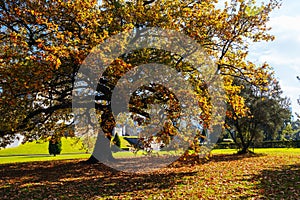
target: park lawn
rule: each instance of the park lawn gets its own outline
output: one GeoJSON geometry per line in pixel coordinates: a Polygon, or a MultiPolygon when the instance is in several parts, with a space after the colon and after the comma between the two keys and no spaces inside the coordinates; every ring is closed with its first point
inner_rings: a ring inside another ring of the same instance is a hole
{"type": "MultiPolygon", "coordinates": [[[[300,148],[255,148],[250,150],[257,154],[278,155],[300,155],[300,148]]],[[[212,152],[212,154],[216,155],[221,154],[233,154],[237,153],[237,150],[235,149],[213,149],[212,152]]]]}
{"type": "MultiPolygon", "coordinates": [[[[87,154],[83,148],[82,150],[82,144],[77,140],[73,138],[62,138],[62,150],[61,155],[57,155],[56,157],[49,155],[48,150],[48,142],[43,141],[39,141],[29,142],[14,148],[0,149],[0,164],[9,163],[23,162],[40,161],[59,160],[70,159],[86,159],[91,156],[88,152],[87,154]]],[[[274,154],[279,155],[300,155],[300,148],[278,148],[262,149],[256,148],[258,149],[254,149],[254,152],[260,154],[266,154],[270,155],[274,154]]],[[[143,156],[143,151],[139,151],[135,154],[129,151],[123,151],[114,153],[113,154],[114,157],[119,158],[134,157],[143,156]]],[[[238,151],[235,149],[215,149],[210,153],[213,155],[227,154],[226,155],[234,154],[238,151]]],[[[179,154],[174,152],[168,151],[169,152],[160,151],[154,153],[154,155],[173,154],[179,154]]],[[[129,143],[122,137],[120,137],[121,141],[121,147],[128,147],[129,143]]]]}
{"type": "MultiPolygon", "coordinates": [[[[135,153],[134,153],[131,151],[125,151],[113,152],[113,157],[118,158],[137,157],[142,157],[140,156],[150,155],[150,154],[147,154],[147,152],[140,150],[135,153]]],[[[152,156],[160,156],[167,155],[176,156],[180,156],[185,152],[183,151],[154,151],[151,153],[151,157],[152,156]]]]}
{"type": "MultiPolygon", "coordinates": [[[[27,142],[16,147],[1,149],[0,152],[0,156],[3,155],[15,155],[34,154],[49,154],[48,149],[48,145],[49,145],[48,141],[36,141],[32,142],[27,142]]],[[[61,139],[62,143],[62,154],[67,153],[81,153],[86,151],[82,148],[82,143],[76,141],[78,140],[74,138],[64,138],[64,137],[61,139]]]]}
{"type": "Polygon", "coordinates": [[[63,154],[55,156],[43,154],[44,155],[33,155],[15,156],[8,156],[10,157],[4,156],[0,156],[0,164],[13,163],[31,162],[40,161],[52,161],[57,160],[76,159],[86,159],[90,157],[90,154],[80,153],[76,154],[63,154]]]}
{"type": "Polygon", "coordinates": [[[127,148],[131,147],[130,143],[126,140],[125,141],[124,137],[129,138],[137,138],[137,136],[119,136],[120,140],[120,145],[121,143],[120,147],[123,148],[127,148]]]}
{"type": "Polygon", "coordinates": [[[261,153],[254,155],[241,155],[223,154],[226,150],[214,150],[216,154],[212,153],[212,157],[209,160],[205,159],[198,160],[193,157],[186,159],[182,159],[165,168],[160,169],[154,172],[132,173],[119,172],[100,163],[92,165],[80,162],[84,160],[56,160],[50,161],[6,164],[0,165],[0,172],[2,176],[0,183],[0,199],[206,199],[299,199],[300,184],[300,155],[296,154],[299,149],[294,149],[278,152],[279,150],[269,150],[273,153],[261,153]]]}
{"type": "Polygon", "coordinates": [[[48,142],[44,141],[40,141],[28,142],[17,147],[2,149],[0,151],[0,164],[8,163],[23,162],[41,161],[56,160],[71,159],[75,159],[88,158],[91,154],[86,154],[84,149],[82,149],[82,144],[73,138],[62,138],[62,151],[60,155],[54,156],[49,155],[48,150],[48,142]]]}
{"type": "Polygon", "coordinates": [[[254,149],[254,152],[257,153],[261,153],[271,155],[300,155],[300,148],[258,148],[254,149]]]}

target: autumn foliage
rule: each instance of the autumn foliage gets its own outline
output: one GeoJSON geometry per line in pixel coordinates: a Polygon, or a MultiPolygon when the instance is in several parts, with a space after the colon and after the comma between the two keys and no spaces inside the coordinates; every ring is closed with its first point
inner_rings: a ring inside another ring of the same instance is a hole
{"type": "MultiPolygon", "coordinates": [[[[270,28],[267,25],[271,11],[280,6],[280,0],[270,0],[258,5],[253,1],[232,0],[222,8],[216,6],[217,1],[206,0],[198,1],[166,0],[152,1],[133,0],[127,1],[122,0],[116,1],[104,0],[100,2],[95,0],[28,0],[8,1],[4,0],[0,4],[0,38],[1,42],[0,55],[0,85],[2,90],[1,94],[0,125],[1,146],[5,146],[13,140],[16,133],[20,133],[25,136],[25,141],[49,136],[49,130],[56,130],[56,132],[73,134],[72,127],[60,122],[73,120],[71,100],[74,79],[80,66],[92,48],[101,43],[106,39],[121,32],[148,27],[157,27],[179,31],[192,38],[200,44],[211,58],[217,65],[216,73],[221,74],[224,80],[224,87],[226,94],[226,101],[233,110],[227,112],[227,116],[234,119],[249,115],[249,109],[245,102],[244,97],[240,95],[243,85],[233,85],[235,78],[241,79],[263,90],[268,87],[268,83],[271,78],[272,70],[266,63],[258,66],[247,59],[248,47],[253,42],[270,41],[275,38],[267,32],[270,28]]],[[[146,50],[143,54],[112,63],[121,71],[123,67],[129,70],[135,64],[156,61],[151,59],[151,50],[146,50]]],[[[199,99],[199,104],[203,109],[203,123],[209,123],[210,117],[210,102],[204,88],[194,92],[202,95],[199,99]]],[[[167,57],[160,54],[163,63],[171,63],[181,58],[173,55],[167,57]]],[[[183,71],[193,70],[184,62],[179,66],[183,71]]],[[[195,79],[193,84],[199,88],[203,87],[201,80],[195,79]]],[[[110,133],[112,128],[108,128],[110,133]]]]}

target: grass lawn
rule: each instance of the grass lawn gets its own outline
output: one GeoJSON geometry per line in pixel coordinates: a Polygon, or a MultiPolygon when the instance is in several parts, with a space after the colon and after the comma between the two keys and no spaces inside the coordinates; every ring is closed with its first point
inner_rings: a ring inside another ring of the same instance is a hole
{"type": "MultiPolygon", "coordinates": [[[[2,149],[0,151],[0,164],[9,163],[21,162],[42,161],[56,160],[75,159],[82,159],[87,158],[91,155],[85,152],[82,148],[82,143],[76,143],[76,140],[72,138],[62,138],[62,150],[61,155],[57,155],[56,157],[49,155],[48,150],[48,142],[41,141],[33,142],[29,142],[19,146],[18,147],[2,149]]],[[[278,148],[260,149],[258,148],[253,150],[255,153],[262,154],[262,153],[272,155],[272,154],[281,155],[300,155],[300,148],[278,148]]],[[[121,152],[112,153],[114,157],[118,158],[142,156],[144,152],[140,151],[136,154],[129,151],[125,151],[121,152]]],[[[214,149],[212,152],[213,155],[228,154],[234,154],[238,151],[234,149],[214,149]]],[[[121,141],[121,147],[128,147],[129,143],[122,137],[120,137],[121,141]]],[[[161,150],[160,152],[156,152],[162,155],[167,153],[161,150]]],[[[167,152],[168,154],[178,154],[178,152],[167,152]]]]}
{"type": "Polygon", "coordinates": [[[0,164],[11,163],[29,162],[38,161],[48,161],[57,160],[76,159],[81,159],[86,158],[86,159],[90,157],[90,154],[85,154],[81,153],[83,154],[63,154],[55,156],[56,157],[49,155],[40,155],[14,156],[9,157],[5,156],[0,156],[0,164]]]}
{"type": "Polygon", "coordinates": [[[7,163],[21,162],[42,161],[54,160],[73,159],[88,158],[91,154],[85,154],[85,151],[81,148],[81,144],[76,142],[76,140],[71,138],[62,138],[62,150],[61,155],[57,155],[56,157],[49,155],[48,150],[48,142],[41,141],[33,142],[29,142],[19,146],[18,147],[2,149],[0,151],[0,164],[7,163]]]}
{"type": "MultiPolygon", "coordinates": [[[[3,155],[11,155],[30,154],[49,154],[48,151],[48,147],[49,143],[46,141],[36,141],[32,142],[28,142],[17,147],[1,149],[0,152],[0,156],[3,155]]],[[[64,137],[60,140],[62,140],[62,154],[65,153],[81,153],[85,151],[81,148],[81,143],[76,143],[76,140],[72,138],[64,138],[64,137]]]]}
{"type": "MultiPolygon", "coordinates": [[[[0,165],[0,199],[121,199],[240,199],[299,199],[300,195],[300,149],[291,149],[255,149],[256,155],[232,155],[237,151],[231,150],[213,150],[212,156],[209,160],[203,159],[199,160],[194,157],[186,159],[181,159],[167,167],[151,173],[137,173],[139,174],[121,172],[111,169],[100,163],[91,165],[81,162],[86,159],[68,160],[55,160],[39,162],[14,163],[4,164],[0,165]]],[[[50,157],[52,160],[57,158],[50,157]]]]}
{"type": "MultiPolygon", "coordinates": [[[[260,154],[264,154],[273,155],[271,154],[278,155],[300,155],[300,148],[256,148],[253,150],[254,149],[250,149],[255,152],[253,153],[260,154]]],[[[234,154],[238,151],[235,149],[213,149],[211,153],[216,155],[219,154],[234,154]]]]}

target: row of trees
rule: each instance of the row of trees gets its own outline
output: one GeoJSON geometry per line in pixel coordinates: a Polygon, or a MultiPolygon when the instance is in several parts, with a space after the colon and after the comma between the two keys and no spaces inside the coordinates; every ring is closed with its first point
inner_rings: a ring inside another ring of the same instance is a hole
{"type": "MultiPolygon", "coordinates": [[[[72,94],[75,78],[82,63],[92,48],[101,43],[106,39],[120,32],[134,29],[140,30],[147,27],[157,27],[180,31],[193,39],[200,44],[217,65],[216,73],[223,76],[228,109],[225,128],[230,131],[235,141],[240,144],[243,151],[247,150],[251,141],[258,137],[264,131],[270,138],[289,116],[287,110],[288,104],[286,99],[280,97],[281,92],[278,84],[272,74],[272,69],[265,63],[259,66],[247,60],[248,47],[251,42],[270,41],[274,39],[268,32],[267,22],[272,11],[280,6],[280,0],[269,0],[259,5],[252,1],[233,0],[225,4],[223,8],[216,7],[217,1],[205,0],[172,0],[155,0],[151,1],[135,0],[126,1],[120,0],[104,0],[100,2],[96,0],[71,0],[67,1],[55,0],[26,0],[6,1],[0,1],[0,77],[1,96],[0,105],[0,145],[4,147],[15,139],[15,135],[19,133],[25,136],[24,142],[39,138],[48,138],[51,129],[58,133],[74,135],[72,127],[76,121],[72,112],[72,94]]],[[[184,57],[152,49],[143,49],[128,55],[124,55],[110,65],[106,73],[110,75],[117,74],[114,78],[119,79],[121,74],[116,73],[115,69],[119,69],[123,74],[138,65],[153,62],[166,64],[177,70],[191,74],[190,79],[195,89],[194,93],[200,96],[198,100],[202,110],[199,114],[204,124],[209,124],[211,117],[210,102],[205,82],[197,77],[198,71],[183,61],[184,57]]],[[[96,108],[99,112],[99,123],[105,132],[106,136],[110,141],[115,121],[112,115],[110,100],[116,81],[107,81],[103,79],[98,82],[98,92],[103,94],[95,97],[96,108]],[[96,104],[100,101],[107,103],[96,104]]],[[[131,110],[148,118],[147,113],[143,112],[144,104],[165,103],[171,100],[158,95],[159,91],[164,92],[164,88],[153,85],[149,85],[146,90],[152,94],[136,98],[138,102],[143,102],[140,107],[131,110]]]]}

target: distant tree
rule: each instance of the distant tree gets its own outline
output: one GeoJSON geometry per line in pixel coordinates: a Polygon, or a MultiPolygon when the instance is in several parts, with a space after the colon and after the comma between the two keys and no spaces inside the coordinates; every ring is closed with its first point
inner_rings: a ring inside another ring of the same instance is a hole
{"type": "Polygon", "coordinates": [[[113,144],[120,148],[121,146],[121,141],[119,136],[118,133],[116,133],[113,139],[113,144]]]}
{"type": "Polygon", "coordinates": [[[61,139],[54,136],[53,135],[49,141],[49,145],[48,150],[50,155],[54,155],[55,156],[60,154],[62,150],[62,144],[61,139]]]}
{"type": "MultiPolygon", "coordinates": [[[[300,114],[298,113],[296,113],[297,117],[300,118],[300,114]]],[[[297,100],[299,105],[300,105],[300,98],[297,100]]],[[[300,77],[298,76],[297,77],[297,78],[300,82],[300,77]]]]}
{"type": "MultiPolygon", "coordinates": [[[[295,138],[296,140],[300,140],[300,119],[296,119],[298,120],[294,121],[291,123],[293,130],[295,130],[295,138]]],[[[298,148],[300,145],[300,144],[298,144],[298,148]]]]}
{"type": "Polygon", "coordinates": [[[298,119],[296,120],[291,122],[291,123],[293,130],[300,130],[300,119],[298,119]]]}
{"type": "Polygon", "coordinates": [[[300,125],[300,121],[298,118],[296,121],[292,121],[286,124],[283,128],[281,132],[280,139],[283,140],[297,140],[299,139],[300,125]]]}
{"type": "Polygon", "coordinates": [[[283,140],[291,140],[295,139],[295,133],[296,133],[291,124],[290,123],[288,124],[287,125],[283,130],[282,133],[283,140]]]}
{"type": "Polygon", "coordinates": [[[245,99],[245,103],[249,109],[246,116],[240,116],[235,112],[233,108],[229,106],[228,112],[234,117],[229,118],[228,116],[226,119],[226,127],[230,134],[232,138],[239,148],[239,153],[245,153],[249,152],[249,147],[253,142],[265,139],[266,140],[270,140],[274,139],[275,135],[282,126],[286,119],[290,119],[291,114],[289,110],[289,106],[290,104],[288,99],[281,97],[282,91],[277,81],[272,79],[271,78],[269,88],[262,89],[254,87],[246,82],[242,81],[236,81],[236,84],[244,86],[241,95],[245,99]]]}

